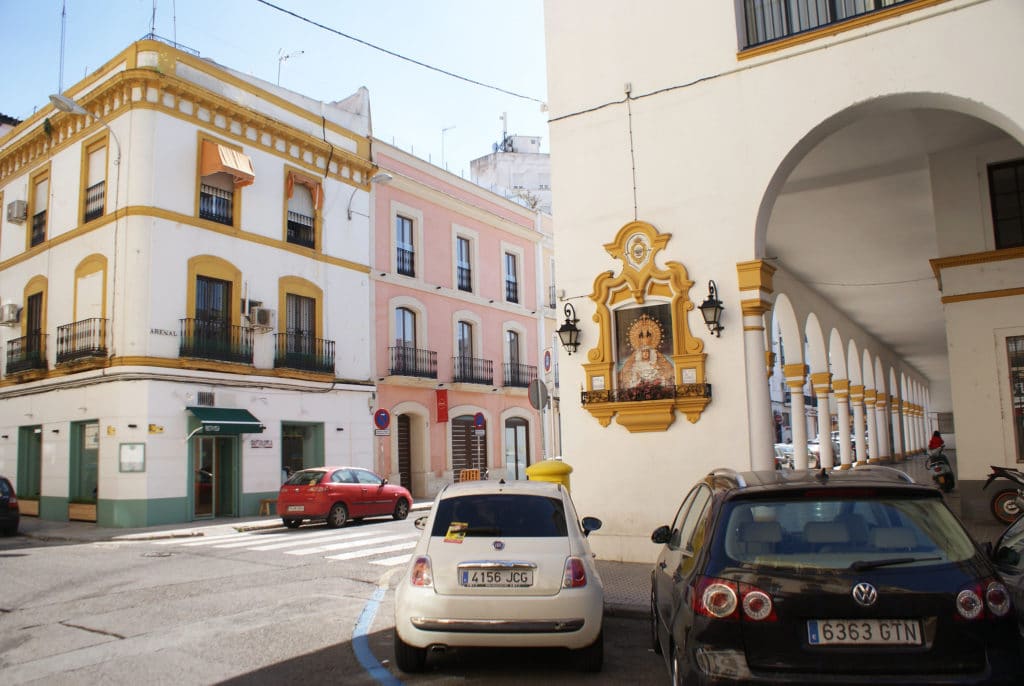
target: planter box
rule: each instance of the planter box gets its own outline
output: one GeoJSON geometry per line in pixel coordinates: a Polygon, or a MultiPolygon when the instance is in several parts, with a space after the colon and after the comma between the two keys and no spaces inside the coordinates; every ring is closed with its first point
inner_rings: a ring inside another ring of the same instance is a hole
{"type": "Polygon", "coordinates": [[[39,500],[27,500],[19,498],[18,500],[20,515],[38,516],[39,512],[39,500]]]}
{"type": "Polygon", "coordinates": [[[96,512],[96,504],[69,503],[68,508],[68,519],[74,521],[84,521],[95,522],[97,517],[96,512]]]}

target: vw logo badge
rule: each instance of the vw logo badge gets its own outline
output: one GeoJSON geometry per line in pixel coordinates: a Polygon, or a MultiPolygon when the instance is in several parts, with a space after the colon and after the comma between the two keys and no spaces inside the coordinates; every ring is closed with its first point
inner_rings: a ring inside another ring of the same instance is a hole
{"type": "Polygon", "coordinates": [[[494,541],[492,544],[494,549],[497,551],[502,551],[505,547],[505,545],[503,541],[494,541]]]}
{"type": "Polygon", "coordinates": [[[877,600],[878,594],[874,586],[869,583],[862,582],[857,584],[853,587],[852,594],[855,601],[860,605],[864,607],[871,607],[877,600]]]}

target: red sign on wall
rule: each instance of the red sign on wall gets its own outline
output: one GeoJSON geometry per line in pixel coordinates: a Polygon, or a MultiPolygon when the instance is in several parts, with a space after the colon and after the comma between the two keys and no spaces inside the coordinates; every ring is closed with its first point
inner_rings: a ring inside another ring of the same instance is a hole
{"type": "Polygon", "coordinates": [[[437,422],[448,422],[448,391],[445,389],[438,389],[436,392],[437,414],[437,422]]]}

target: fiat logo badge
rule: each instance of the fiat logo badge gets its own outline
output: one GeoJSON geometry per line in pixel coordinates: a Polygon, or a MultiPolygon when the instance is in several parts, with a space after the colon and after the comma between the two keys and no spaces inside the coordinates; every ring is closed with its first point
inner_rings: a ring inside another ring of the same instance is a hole
{"type": "Polygon", "coordinates": [[[860,605],[864,607],[871,607],[877,600],[878,596],[877,591],[874,586],[866,582],[857,583],[853,588],[852,595],[855,601],[860,605]]]}
{"type": "Polygon", "coordinates": [[[497,551],[502,551],[505,547],[505,543],[502,541],[494,541],[492,544],[493,548],[497,551]]]}

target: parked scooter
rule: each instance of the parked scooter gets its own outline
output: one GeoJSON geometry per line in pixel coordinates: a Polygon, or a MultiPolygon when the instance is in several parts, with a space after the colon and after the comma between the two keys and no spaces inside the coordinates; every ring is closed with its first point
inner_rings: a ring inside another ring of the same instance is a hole
{"type": "Polygon", "coordinates": [[[948,458],[944,453],[941,447],[927,457],[926,466],[931,473],[936,486],[945,493],[952,491],[955,486],[955,476],[948,458]]]}
{"type": "Polygon", "coordinates": [[[1015,521],[1024,511],[1024,473],[1016,469],[991,465],[992,472],[989,476],[983,488],[987,488],[996,478],[1004,478],[1017,485],[1013,488],[1001,489],[995,493],[990,502],[991,510],[996,519],[1005,524],[1009,524],[1015,521]]]}

